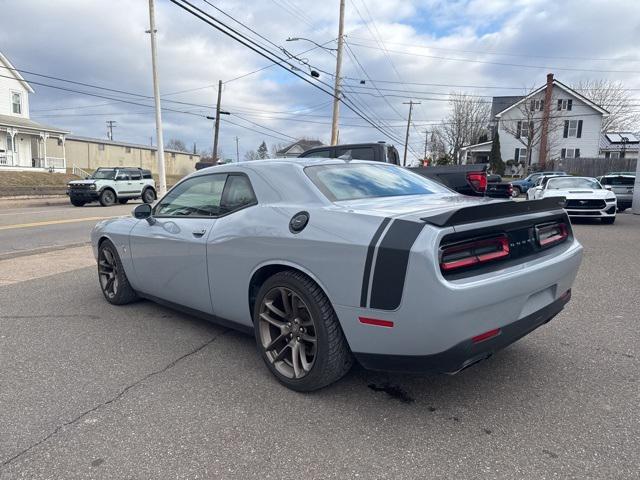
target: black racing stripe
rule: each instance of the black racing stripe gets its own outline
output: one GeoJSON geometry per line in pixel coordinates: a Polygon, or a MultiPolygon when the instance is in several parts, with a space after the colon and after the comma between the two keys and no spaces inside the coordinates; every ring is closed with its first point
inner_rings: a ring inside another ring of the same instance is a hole
{"type": "Polygon", "coordinates": [[[371,269],[375,247],[378,242],[380,237],[391,219],[387,217],[383,219],[380,225],[376,231],[368,247],[362,283],[360,307],[366,307],[371,269]]]}
{"type": "Polygon", "coordinates": [[[417,237],[424,227],[424,223],[415,222],[406,220],[395,220],[390,227],[379,245],[373,277],[370,306],[372,308],[387,310],[395,310],[400,304],[402,298],[410,251],[417,237]]]}

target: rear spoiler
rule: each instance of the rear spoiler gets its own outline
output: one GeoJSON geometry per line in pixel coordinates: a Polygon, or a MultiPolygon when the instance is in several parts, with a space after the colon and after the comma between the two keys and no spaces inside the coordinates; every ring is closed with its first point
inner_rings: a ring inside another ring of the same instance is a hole
{"type": "Polygon", "coordinates": [[[427,217],[420,218],[425,222],[440,227],[448,227],[458,225],[494,219],[548,211],[552,211],[564,208],[565,201],[565,197],[553,197],[544,199],[518,202],[516,201],[488,202],[485,204],[466,207],[427,217]]]}

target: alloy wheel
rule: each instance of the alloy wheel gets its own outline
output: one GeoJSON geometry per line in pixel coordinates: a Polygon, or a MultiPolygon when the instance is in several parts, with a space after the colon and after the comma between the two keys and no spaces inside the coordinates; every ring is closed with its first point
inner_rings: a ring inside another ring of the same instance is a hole
{"type": "Polygon", "coordinates": [[[317,347],[317,337],[314,319],[309,309],[301,297],[291,289],[284,287],[276,287],[269,291],[262,300],[259,312],[259,337],[267,358],[280,374],[291,379],[298,379],[307,375],[311,370],[316,359],[317,347]]]}
{"type": "Polygon", "coordinates": [[[118,267],[114,253],[108,248],[102,248],[99,253],[98,270],[101,287],[105,293],[110,298],[114,298],[118,292],[118,267]]]}

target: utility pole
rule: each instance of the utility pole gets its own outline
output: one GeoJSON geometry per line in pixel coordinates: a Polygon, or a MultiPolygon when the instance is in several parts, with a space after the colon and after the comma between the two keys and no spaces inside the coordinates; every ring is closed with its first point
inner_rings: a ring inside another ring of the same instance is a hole
{"type": "Polygon", "coordinates": [[[222,81],[219,79],[217,97],[216,112],[214,128],[214,136],[213,155],[213,159],[215,163],[218,159],[218,137],[219,133],[220,111],[221,98],[222,86],[222,81]]]}
{"type": "Polygon", "coordinates": [[[109,140],[113,140],[113,129],[114,127],[117,122],[112,120],[108,120],[107,122],[106,120],[107,128],[107,135],[109,140]]]}
{"type": "Polygon", "coordinates": [[[428,131],[426,128],[424,132],[425,134],[424,155],[423,158],[423,165],[427,158],[428,144],[428,131]]]}
{"type": "Polygon", "coordinates": [[[236,135],[235,139],[236,143],[236,153],[237,163],[239,163],[239,139],[236,135]]]}
{"type": "Polygon", "coordinates": [[[335,80],[334,89],[333,110],[331,136],[331,145],[336,145],[338,141],[339,119],[339,109],[341,85],[341,74],[342,62],[344,22],[345,0],[340,0],[339,27],[336,59],[335,80]]]}
{"type": "Polygon", "coordinates": [[[166,179],[164,153],[160,96],[159,83],[157,71],[157,53],[156,38],[155,17],[155,9],[154,0],[149,0],[149,6],[150,28],[148,32],[150,34],[151,44],[152,65],[154,98],[155,104],[155,114],[157,137],[157,158],[159,182],[158,189],[158,195],[163,196],[166,192],[166,179]]]}
{"type": "Polygon", "coordinates": [[[418,102],[413,102],[411,99],[410,102],[403,102],[403,104],[408,104],[409,106],[409,110],[407,126],[405,140],[405,144],[403,160],[403,166],[406,166],[407,153],[408,147],[409,135],[409,131],[411,122],[412,110],[413,105],[419,105],[422,103],[418,102]]]}

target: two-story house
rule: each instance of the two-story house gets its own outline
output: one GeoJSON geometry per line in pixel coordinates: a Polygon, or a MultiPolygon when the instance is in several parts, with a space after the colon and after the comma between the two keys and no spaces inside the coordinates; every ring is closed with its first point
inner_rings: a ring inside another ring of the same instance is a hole
{"type": "MultiPolygon", "coordinates": [[[[528,165],[538,163],[543,164],[548,160],[579,157],[598,157],[600,150],[600,141],[603,118],[609,114],[606,110],[574,90],[555,79],[553,74],[548,74],[546,84],[523,96],[494,97],[492,104],[492,116],[490,130],[499,134],[501,156],[503,161],[513,160],[528,165]]],[[[463,163],[473,163],[487,161],[491,146],[491,141],[481,144],[466,146],[461,151],[463,163]]]]}
{"type": "Polygon", "coordinates": [[[65,147],[66,136],[69,132],[61,129],[40,124],[31,120],[29,110],[29,95],[35,91],[0,51],[0,169],[15,169],[36,168],[50,170],[62,171],[66,170],[65,147]]]}

